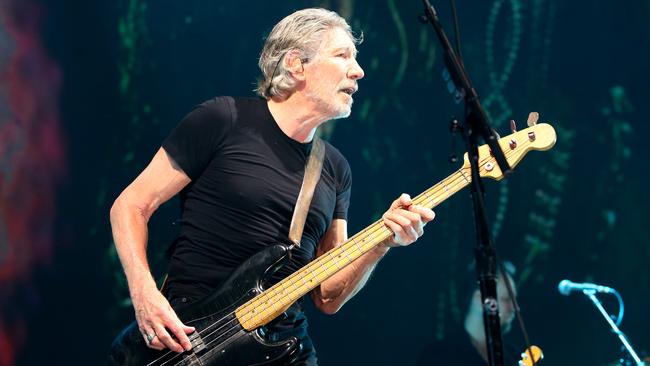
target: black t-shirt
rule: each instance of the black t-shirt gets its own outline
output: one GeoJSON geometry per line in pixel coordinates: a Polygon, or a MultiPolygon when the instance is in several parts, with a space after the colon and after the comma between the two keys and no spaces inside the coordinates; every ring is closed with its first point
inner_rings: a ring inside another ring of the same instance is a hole
{"type": "MultiPolygon", "coordinates": [[[[180,233],[174,244],[170,259],[169,288],[177,293],[195,297],[204,295],[216,287],[242,262],[265,247],[281,242],[288,243],[288,233],[295,203],[302,183],[306,159],[311,149],[312,143],[301,144],[285,135],[274,120],[264,99],[217,97],[198,106],[187,115],[164,142],[162,147],[193,181],[181,191],[181,216],[180,233]]],[[[294,251],[291,261],[274,275],[273,282],[280,280],[312,260],[318,243],[334,219],[347,219],[351,185],[351,173],[348,163],[339,151],[326,142],[326,150],[321,178],[316,188],[304,229],[301,247],[294,251]]]]}

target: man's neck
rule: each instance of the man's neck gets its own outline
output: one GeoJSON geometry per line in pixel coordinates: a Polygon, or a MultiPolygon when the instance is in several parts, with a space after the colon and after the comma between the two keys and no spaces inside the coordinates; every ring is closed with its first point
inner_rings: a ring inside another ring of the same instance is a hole
{"type": "Polygon", "coordinates": [[[289,98],[282,100],[272,98],[267,101],[268,107],[273,117],[281,130],[289,137],[299,142],[304,143],[312,141],[318,126],[328,120],[312,106],[312,104],[299,94],[294,92],[289,98]]]}

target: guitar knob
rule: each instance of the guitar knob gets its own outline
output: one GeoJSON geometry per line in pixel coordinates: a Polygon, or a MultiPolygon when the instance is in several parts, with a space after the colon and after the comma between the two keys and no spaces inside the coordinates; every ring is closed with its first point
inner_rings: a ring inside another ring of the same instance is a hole
{"type": "Polygon", "coordinates": [[[530,112],[528,116],[527,123],[528,126],[531,127],[537,124],[539,117],[539,113],[537,112],[530,112]]]}
{"type": "Polygon", "coordinates": [[[510,122],[510,126],[512,133],[516,133],[517,131],[516,126],[517,128],[515,120],[511,119],[510,122]]]}

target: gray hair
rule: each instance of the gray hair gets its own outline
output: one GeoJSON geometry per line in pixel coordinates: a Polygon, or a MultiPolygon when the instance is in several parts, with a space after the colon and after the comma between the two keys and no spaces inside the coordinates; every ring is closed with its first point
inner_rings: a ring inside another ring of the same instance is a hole
{"type": "Polygon", "coordinates": [[[260,55],[258,65],[262,72],[255,91],[262,97],[267,99],[274,97],[287,98],[295,88],[296,81],[291,75],[284,62],[285,56],[291,51],[297,51],[301,60],[306,62],[314,57],[321,45],[323,34],[330,29],[338,27],[346,31],[355,44],[359,44],[361,39],[354,36],[347,21],[335,12],[319,8],[310,8],[294,12],[280,21],[272,30],[266,40],[260,55]]]}

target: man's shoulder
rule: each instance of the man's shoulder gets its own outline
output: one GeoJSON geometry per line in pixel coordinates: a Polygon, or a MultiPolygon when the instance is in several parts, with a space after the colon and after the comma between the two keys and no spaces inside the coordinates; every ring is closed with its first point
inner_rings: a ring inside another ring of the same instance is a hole
{"type": "Polygon", "coordinates": [[[332,177],[341,187],[349,187],[351,180],[351,169],[349,163],[343,154],[337,148],[327,141],[323,140],[323,144],[325,148],[325,159],[323,167],[324,171],[332,177]]]}
{"type": "Polygon", "coordinates": [[[199,106],[211,107],[212,108],[217,108],[225,106],[246,105],[263,105],[267,101],[261,97],[247,96],[238,96],[222,95],[218,95],[206,100],[199,104],[199,106]]]}
{"type": "Polygon", "coordinates": [[[216,96],[212,98],[204,101],[198,104],[195,108],[204,108],[215,111],[228,110],[234,106],[236,97],[228,96],[216,96]]]}
{"type": "Polygon", "coordinates": [[[222,95],[211,98],[195,105],[190,115],[196,115],[203,119],[212,120],[233,122],[237,120],[239,115],[244,111],[252,111],[261,109],[265,101],[261,98],[249,97],[227,96],[222,95]]]}
{"type": "Polygon", "coordinates": [[[347,160],[342,152],[336,147],[328,141],[322,139],[323,143],[325,147],[325,151],[327,158],[331,160],[334,163],[339,164],[344,163],[342,164],[348,165],[347,160]]]}

